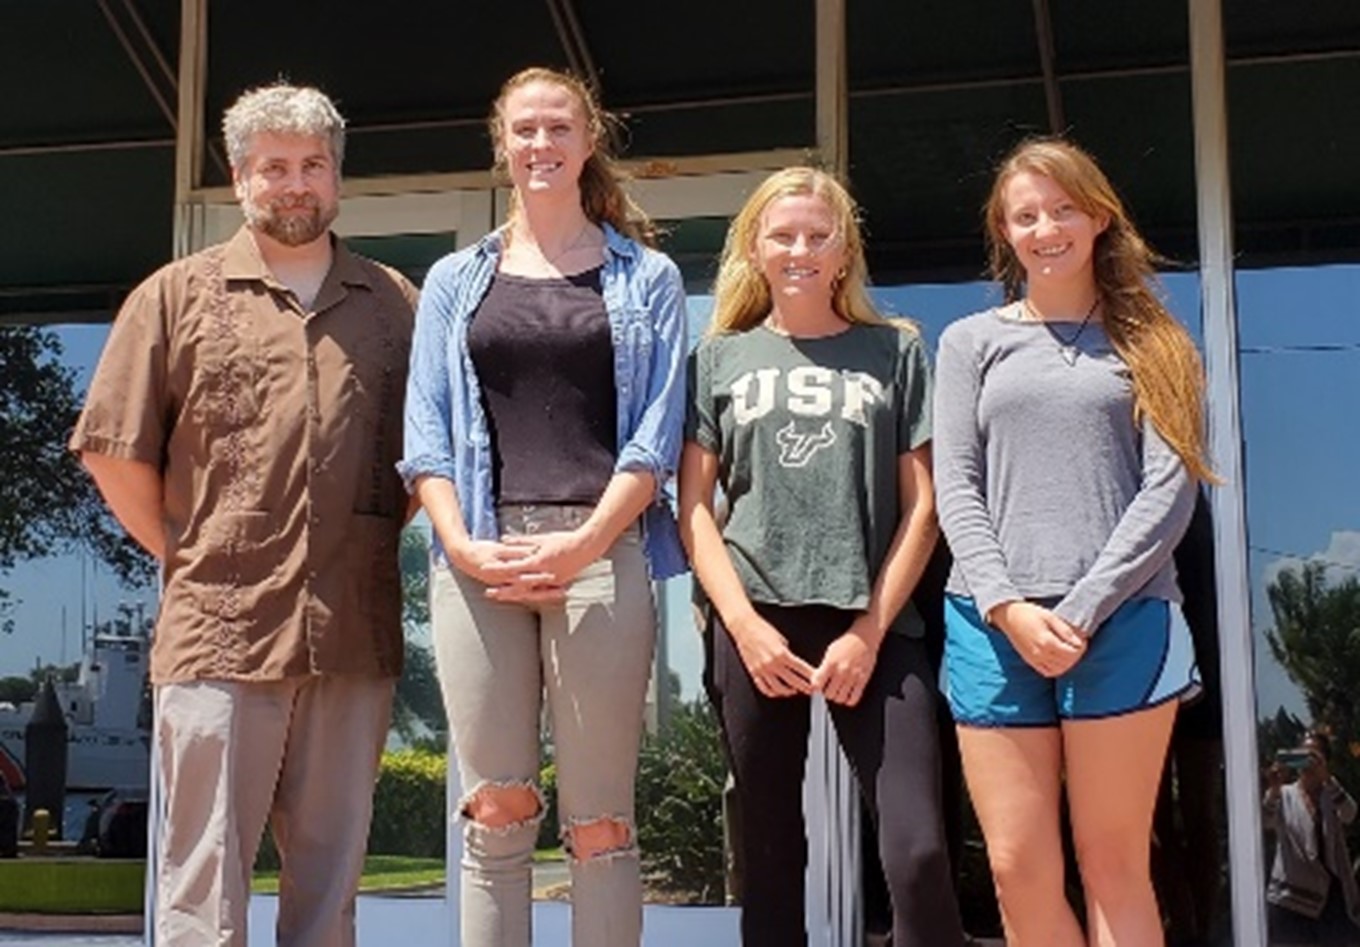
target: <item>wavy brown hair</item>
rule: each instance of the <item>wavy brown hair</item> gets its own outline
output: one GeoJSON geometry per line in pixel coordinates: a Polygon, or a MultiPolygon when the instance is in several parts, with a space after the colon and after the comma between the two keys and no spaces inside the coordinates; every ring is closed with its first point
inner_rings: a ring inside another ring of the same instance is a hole
{"type": "Polygon", "coordinates": [[[1142,239],[1114,188],[1091,155],[1070,142],[1055,137],[1024,140],[1000,163],[984,213],[991,275],[1002,284],[1007,303],[1022,299],[1025,289],[1025,271],[1006,238],[1004,189],[1015,174],[1026,172],[1043,175],[1057,183],[1084,213],[1109,223],[1094,241],[1093,258],[1095,281],[1103,307],[1102,320],[1113,347],[1129,368],[1133,385],[1136,420],[1146,417],[1199,481],[1218,482],[1206,459],[1204,424],[1205,379],[1199,353],[1185,328],[1172,316],[1154,289],[1157,263],[1163,260],[1142,239]]]}
{"type": "MultiPolygon", "coordinates": [[[[608,223],[616,230],[649,246],[655,246],[656,227],[648,216],[629,196],[623,186],[626,176],[618,169],[610,148],[610,131],[617,121],[602,108],[589,86],[575,75],[547,67],[535,66],[519,71],[506,80],[493,103],[488,122],[495,158],[493,170],[504,177],[508,177],[504,147],[505,103],[512,92],[537,81],[562,87],[575,98],[583,118],[592,149],[583,167],[579,181],[582,209],[594,224],[608,223]]],[[[518,195],[513,195],[510,215],[513,220],[518,208],[518,195]]]]}
{"type": "MultiPolygon", "coordinates": [[[[778,199],[793,196],[817,196],[827,204],[835,221],[835,238],[840,241],[846,256],[844,271],[836,282],[831,301],[833,311],[849,323],[883,324],[887,322],[871,301],[867,289],[867,267],[858,207],[843,185],[827,172],[808,167],[788,167],[772,174],[759,185],[730,223],[714,288],[714,309],[709,332],[715,334],[746,331],[768,317],[773,305],[770,288],[756,261],[756,246],[765,211],[778,199]]],[[[892,324],[910,328],[906,320],[894,320],[892,324]]]]}

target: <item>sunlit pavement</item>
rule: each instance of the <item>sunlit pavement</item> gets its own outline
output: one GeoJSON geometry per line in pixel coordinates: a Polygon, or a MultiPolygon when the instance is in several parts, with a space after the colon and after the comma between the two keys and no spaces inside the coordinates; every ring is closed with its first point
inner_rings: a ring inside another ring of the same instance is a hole
{"type": "MultiPolygon", "coordinates": [[[[358,940],[361,947],[392,944],[393,932],[400,931],[403,947],[448,947],[451,920],[442,899],[360,896],[357,905],[358,940]]],[[[713,947],[739,944],[737,910],[720,908],[649,906],[645,910],[644,947],[691,947],[698,942],[713,947]]],[[[38,944],[56,947],[141,947],[141,936],[10,932],[0,930],[0,947],[18,947],[38,944]]],[[[534,908],[534,943],[543,947],[560,947],[570,942],[568,904],[557,902],[536,902],[534,908]]],[[[278,898],[270,896],[254,896],[250,908],[250,942],[253,947],[274,947],[273,931],[278,898]]]]}
{"type": "MultiPolygon", "coordinates": [[[[365,896],[358,897],[358,939],[360,947],[392,944],[392,934],[400,930],[403,947],[449,947],[451,922],[442,899],[365,896]]],[[[691,947],[698,943],[710,947],[738,947],[738,914],[735,909],[711,907],[678,907],[650,905],[645,908],[644,947],[691,947]]],[[[0,930],[0,947],[28,947],[33,944],[48,947],[142,947],[141,936],[122,934],[107,935],[15,932],[0,930]]],[[[534,942],[537,947],[560,947],[569,943],[570,918],[567,904],[559,902],[536,902],[534,906],[534,942]]],[[[252,947],[275,947],[273,932],[278,898],[270,896],[254,896],[250,910],[250,940],[252,947]]],[[[1000,940],[977,940],[976,947],[1003,947],[1000,940]]]]}

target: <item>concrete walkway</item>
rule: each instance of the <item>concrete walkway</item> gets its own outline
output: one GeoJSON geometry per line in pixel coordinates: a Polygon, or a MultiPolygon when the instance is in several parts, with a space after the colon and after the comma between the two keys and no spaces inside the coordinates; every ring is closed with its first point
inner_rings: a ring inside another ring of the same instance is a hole
{"type": "MultiPolygon", "coordinates": [[[[357,913],[359,947],[384,947],[393,943],[397,931],[403,947],[450,947],[452,920],[442,898],[384,897],[365,895],[358,898],[357,913]]],[[[717,947],[739,944],[736,910],[725,908],[647,906],[645,916],[644,947],[691,947],[695,944],[717,947]]],[[[140,947],[144,943],[139,935],[111,934],[16,932],[0,931],[0,947],[140,947]]],[[[570,942],[568,905],[561,902],[538,902],[534,903],[535,947],[562,947],[570,942]]],[[[278,906],[276,896],[254,896],[250,908],[250,942],[253,947],[274,947],[273,929],[278,906]]]]}
{"type": "MultiPolygon", "coordinates": [[[[357,900],[358,947],[384,947],[394,942],[394,934],[399,931],[402,947],[448,947],[452,945],[451,919],[442,898],[386,897],[363,895],[357,900]]],[[[643,947],[738,947],[738,911],[730,908],[647,905],[643,947]]],[[[0,929],[0,947],[143,947],[141,935],[10,931],[0,929]]],[[[538,901],[534,904],[535,947],[560,947],[569,943],[570,917],[567,903],[538,901]]],[[[254,896],[250,909],[251,947],[275,947],[273,931],[277,908],[276,896],[254,896]]],[[[978,947],[1003,947],[1001,940],[977,941],[978,947]]]]}

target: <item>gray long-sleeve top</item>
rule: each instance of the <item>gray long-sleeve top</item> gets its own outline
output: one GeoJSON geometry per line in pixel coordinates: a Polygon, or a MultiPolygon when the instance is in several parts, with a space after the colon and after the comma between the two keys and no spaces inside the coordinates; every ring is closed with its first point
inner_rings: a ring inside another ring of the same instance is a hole
{"type": "Polygon", "coordinates": [[[1078,336],[1074,363],[1064,357],[1059,339],[1071,340],[1078,325],[1060,322],[1054,327],[1017,318],[1018,306],[975,313],[948,326],[940,340],[934,422],[935,482],[941,526],[956,560],[947,587],[951,593],[973,597],[981,615],[1009,600],[1058,599],[1055,612],[1090,635],[1124,602],[1136,595],[1180,602],[1172,554],[1194,511],[1195,486],[1184,465],[1149,422],[1135,424],[1130,374],[1098,323],[1089,324],[1078,336]]]}

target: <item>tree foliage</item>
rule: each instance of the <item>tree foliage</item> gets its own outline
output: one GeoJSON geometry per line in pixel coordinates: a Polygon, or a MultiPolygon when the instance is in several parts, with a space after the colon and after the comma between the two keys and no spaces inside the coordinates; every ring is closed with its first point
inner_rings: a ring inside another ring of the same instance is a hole
{"type": "Polygon", "coordinates": [[[80,409],[74,371],[61,363],[62,347],[54,332],[31,326],[0,326],[0,572],[13,568],[19,561],[53,555],[82,545],[109,566],[122,583],[131,586],[147,584],[154,575],[154,564],[127,536],[107,511],[92,482],[66,446],[80,409]]]}
{"type": "MultiPolygon", "coordinates": [[[[1284,568],[1267,590],[1275,625],[1265,633],[1271,654],[1302,692],[1313,726],[1329,733],[1332,746],[1330,770],[1350,793],[1360,792],[1360,704],[1355,697],[1360,675],[1360,580],[1354,577],[1329,582],[1325,564],[1310,561],[1298,569],[1284,568]]],[[[1272,759],[1274,751],[1298,745],[1303,736],[1303,722],[1281,710],[1274,719],[1258,728],[1265,760],[1272,759]]],[[[1352,851],[1360,840],[1360,822],[1348,829],[1352,851]]]]}
{"type": "Polygon", "coordinates": [[[1303,694],[1313,721],[1329,723],[1338,737],[1348,740],[1360,739],[1360,720],[1357,716],[1356,686],[1360,679],[1360,581],[1354,577],[1330,584],[1323,563],[1309,562],[1299,569],[1285,568],[1267,590],[1275,626],[1265,633],[1272,655],[1303,694]]]}
{"type": "Polygon", "coordinates": [[[399,561],[403,594],[403,621],[406,643],[405,669],[396,689],[393,711],[393,727],[405,743],[412,745],[427,745],[434,749],[442,749],[444,734],[447,728],[443,703],[431,647],[424,642],[429,641],[429,543],[427,530],[409,525],[402,533],[399,551],[399,561]]]}
{"type": "Polygon", "coordinates": [[[663,887],[687,894],[702,903],[721,903],[724,890],[722,794],[727,775],[716,718],[707,701],[701,700],[676,704],[667,729],[646,738],[640,758],[637,788],[638,837],[645,867],[663,887]]]}
{"type": "Polygon", "coordinates": [[[1257,730],[1258,750],[1263,760],[1272,760],[1278,751],[1298,747],[1302,742],[1307,732],[1307,725],[1296,716],[1281,706],[1273,718],[1264,718],[1259,721],[1257,730]]]}
{"type": "Polygon", "coordinates": [[[403,595],[403,621],[409,634],[421,628],[427,628],[430,621],[429,598],[429,568],[430,546],[427,531],[419,526],[408,526],[402,532],[399,550],[399,563],[403,595]]]}
{"type": "Polygon", "coordinates": [[[27,676],[7,676],[0,679],[0,704],[11,704],[17,707],[34,699],[37,691],[37,684],[27,676]]]}
{"type": "Polygon", "coordinates": [[[443,748],[443,736],[447,728],[441,692],[436,672],[432,649],[428,646],[408,638],[406,645],[405,666],[403,674],[397,685],[392,714],[392,726],[406,744],[438,750],[443,748]]]}

